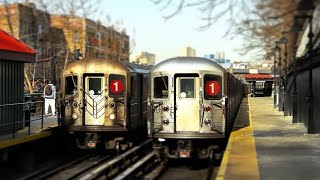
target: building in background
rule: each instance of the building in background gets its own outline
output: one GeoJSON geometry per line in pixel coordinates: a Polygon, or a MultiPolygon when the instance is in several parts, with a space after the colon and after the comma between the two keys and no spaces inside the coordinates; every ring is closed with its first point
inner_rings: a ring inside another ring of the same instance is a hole
{"type": "Polygon", "coordinates": [[[135,59],[131,60],[131,62],[145,65],[155,65],[155,54],[152,54],[148,52],[139,52],[141,53],[137,53],[135,59]]]}
{"type": "Polygon", "coordinates": [[[96,22],[86,18],[76,17],[61,15],[52,15],[52,21],[51,26],[63,29],[63,31],[67,41],[69,52],[76,56],[74,59],[78,58],[79,53],[84,57],[103,58],[107,58],[111,59],[129,61],[129,36],[124,33],[126,32],[120,32],[116,31],[113,27],[107,27],[98,22],[96,22]]]}
{"type": "Polygon", "coordinates": [[[123,31],[118,31],[113,26],[107,27],[98,22],[93,21],[89,19],[66,15],[52,15],[37,8],[34,3],[28,2],[24,3],[3,3],[0,7],[0,21],[2,29],[11,35],[27,44],[37,51],[36,63],[24,63],[25,73],[32,84],[34,88],[38,82],[42,83],[47,79],[53,80],[59,90],[60,76],[61,72],[68,63],[85,57],[104,58],[129,61],[129,36],[123,31]]]}
{"type": "Polygon", "coordinates": [[[215,54],[205,54],[204,57],[213,61],[217,63],[226,69],[229,69],[232,65],[232,64],[229,59],[225,59],[225,53],[223,52],[218,52],[215,54]]]}
{"type": "Polygon", "coordinates": [[[250,62],[245,62],[242,61],[238,62],[233,62],[232,68],[235,69],[249,69],[250,67],[250,62]]]}
{"type": "Polygon", "coordinates": [[[30,79],[54,79],[53,75],[57,73],[52,72],[52,70],[54,65],[52,60],[55,56],[55,42],[60,41],[60,39],[55,38],[59,35],[56,35],[57,31],[50,27],[51,20],[49,14],[36,8],[35,4],[27,2],[23,4],[18,3],[8,4],[0,6],[0,18],[1,28],[8,33],[23,42],[27,44],[31,47],[37,51],[37,63],[25,63],[24,66],[25,72],[30,79]]]}
{"type": "Polygon", "coordinates": [[[189,46],[188,46],[184,48],[183,48],[182,52],[182,56],[193,57],[197,56],[196,55],[196,50],[193,48],[189,46]]]}

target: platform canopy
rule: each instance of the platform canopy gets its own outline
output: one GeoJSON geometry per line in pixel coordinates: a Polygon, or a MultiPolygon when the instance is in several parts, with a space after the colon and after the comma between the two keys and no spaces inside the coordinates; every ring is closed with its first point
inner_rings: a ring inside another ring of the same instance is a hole
{"type": "Polygon", "coordinates": [[[32,63],[36,62],[36,51],[28,46],[24,43],[18,40],[4,31],[0,29],[0,60],[8,60],[21,61],[25,62],[32,63]]]}

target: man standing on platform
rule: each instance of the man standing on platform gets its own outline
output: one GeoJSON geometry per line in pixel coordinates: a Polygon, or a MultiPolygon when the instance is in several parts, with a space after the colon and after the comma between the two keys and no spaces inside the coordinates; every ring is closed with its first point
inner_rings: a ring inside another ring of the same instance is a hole
{"type": "Polygon", "coordinates": [[[45,108],[45,115],[49,115],[48,111],[49,107],[49,104],[51,107],[52,115],[54,115],[55,117],[56,113],[55,103],[56,95],[56,88],[52,83],[47,80],[45,82],[44,94],[45,108]]]}

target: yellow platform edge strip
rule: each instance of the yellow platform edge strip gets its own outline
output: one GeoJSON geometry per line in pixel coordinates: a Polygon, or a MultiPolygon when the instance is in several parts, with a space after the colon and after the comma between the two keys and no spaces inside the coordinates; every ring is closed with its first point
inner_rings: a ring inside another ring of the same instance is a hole
{"type": "Polygon", "coordinates": [[[15,145],[24,143],[32,141],[38,139],[50,136],[51,135],[51,131],[43,131],[43,132],[36,134],[34,134],[22,137],[12,139],[3,141],[1,142],[0,140],[0,149],[1,149],[13,146],[15,145]]]}
{"type": "MultiPolygon", "coordinates": [[[[226,175],[227,167],[228,166],[230,153],[232,149],[232,145],[235,137],[236,136],[242,132],[240,131],[235,131],[230,134],[229,140],[225,151],[223,157],[222,161],[220,165],[219,170],[217,175],[216,180],[224,180],[226,175]]],[[[250,131],[251,136],[250,137],[251,142],[252,140],[253,145],[255,145],[255,140],[253,136],[252,117],[250,103],[250,97],[248,97],[249,116],[249,120],[250,124],[247,128],[243,128],[244,131],[250,131]]],[[[256,176],[258,176],[254,179],[260,179],[259,170],[257,159],[256,150],[256,146],[252,147],[252,151],[253,155],[255,158],[254,167],[256,171],[256,176]]]]}

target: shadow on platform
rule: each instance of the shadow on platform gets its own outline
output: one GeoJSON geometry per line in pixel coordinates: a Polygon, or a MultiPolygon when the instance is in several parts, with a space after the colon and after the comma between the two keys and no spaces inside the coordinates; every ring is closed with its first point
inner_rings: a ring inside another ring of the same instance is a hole
{"type": "Polygon", "coordinates": [[[246,97],[244,98],[243,98],[239,109],[237,114],[236,119],[233,126],[232,132],[234,132],[246,127],[250,126],[250,120],[249,105],[248,98],[246,97]]]}

